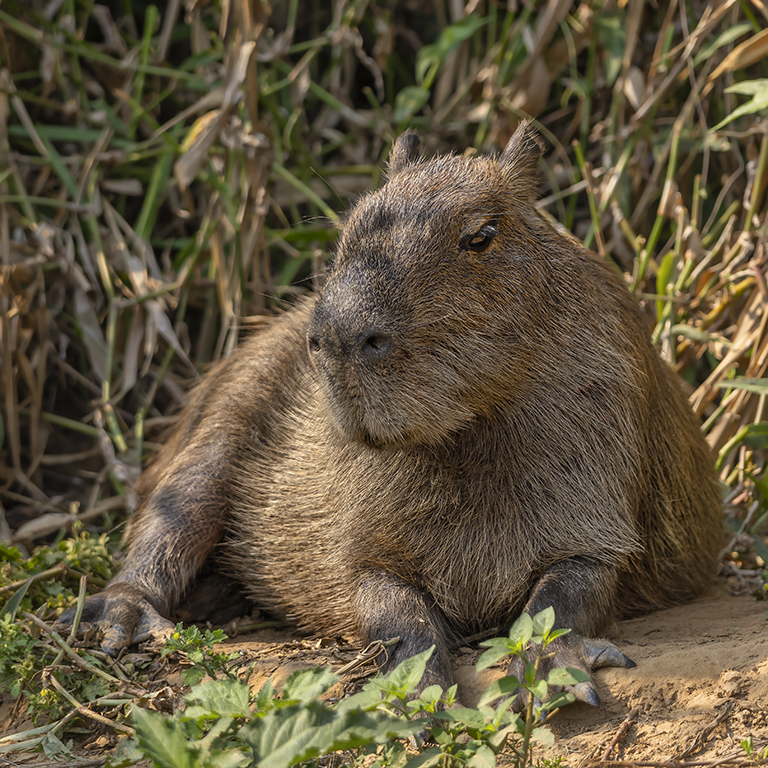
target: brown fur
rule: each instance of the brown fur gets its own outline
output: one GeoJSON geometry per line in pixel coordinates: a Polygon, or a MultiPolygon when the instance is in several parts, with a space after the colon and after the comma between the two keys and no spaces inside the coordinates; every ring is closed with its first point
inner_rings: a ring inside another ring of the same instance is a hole
{"type": "Polygon", "coordinates": [[[393,151],[388,184],[359,201],[346,223],[326,286],[246,342],[194,390],[180,424],[140,483],[142,505],[130,526],[128,561],[107,590],[136,589],[164,616],[174,607],[219,541],[223,557],[256,603],[314,633],[355,633],[364,639],[400,635],[403,640],[391,663],[436,643],[430,679],[449,681],[447,649],[458,636],[507,625],[522,611],[554,605],[559,623],[587,636],[600,633],[613,616],[634,614],[690,599],[703,591],[715,569],[722,528],[718,486],[710,454],[675,377],[651,347],[641,314],[619,277],[604,261],[549,226],[534,210],[538,140],[524,125],[499,158],[445,156],[423,161],[415,134],[401,136],[393,151]]]}

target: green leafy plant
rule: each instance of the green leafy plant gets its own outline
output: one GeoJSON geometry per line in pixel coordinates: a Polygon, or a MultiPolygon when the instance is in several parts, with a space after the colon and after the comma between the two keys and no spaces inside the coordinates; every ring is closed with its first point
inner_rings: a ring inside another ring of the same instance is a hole
{"type": "MultiPolygon", "coordinates": [[[[0,598],[5,600],[0,609],[0,693],[7,693],[14,698],[25,697],[27,704],[27,712],[36,723],[44,716],[55,721],[73,708],[56,684],[63,687],[80,702],[89,702],[108,693],[114,686],[88,669],[89,665],[100,665],[98,661],[88,655],[84,663],[86,668],[76,668],[59,665],[63,655],[62,647],[51,636],[41,637],[38,629],[18,617],[27,612],[35,612],[37,616],[72,605],[77,599],[76,583],[85,577],[96,588],[103,587],[114,572],[114,560],[107,534],[95,535],[83,530],[80,522],[75,522],[71,537],[58,536],[52,544],[36,547],[28,558],[17,548],[0,543],[0,598]]],[[[86,585],[82,584],[84,597],[86,585]]]]}
{"type": "Polygon", "coordinates": [[[323,699],[339,678],[327,668],[311,668],[292,673],[279,694],[269,681],[253,696],[246,683],[226,670],[225,654],[213,654],[211,645],[221,639],[186,630],[170,641],[165,651],[179,650],[194,656],[209,674],[224,671],[225,677],[193,686],[185,698],[186,708],[172,717],[133,706],[136,740],[126,747],[135,760],[144,755],[160,768],[256,765],[262,768],[285,768],[342,750],[353,750],[356,763],[370,766],[421,766],[495,765],[497,756],[506,749],[520,768],[532,764],[532,744],[551,745],[554,738],[544,722],[552,711],[575,698],[568,692],[551,690],[587,679],[580,670],[553,669],[544,681],[536,679],[542,660],[548,659],[547,646],[569,630],[554,630],[554,611],[550,608],[532,618],[524,614],[514,625],[508,637],[485,642],[488,647],[477,666],[483,669],[512,655],[523,659],[527,669],[523,681],[509,675],[489,686],[476,708],[458,707],[455,685],[446,691],[435,685],[418,690],[433,647],[407,660],[388,673],[371,679],[360,692],[331,705],[323,699]],[[513,711],[514,694],[520,689],[528,693],[528,705],[520,715],[513,711]],[[410,751],[402,740],[408,738],[419,754],[410,751]],[[430,731],[432,746],[424,737],[430,731]]]}
{"type": "Polygon", "coordinates": [[[186,685],[193,686],[200,682],[206,675],[215,678],[221,675],[228,676],[233,676],[228,667],[229,663],[239,657],[238,653],[229,653],[214,650],[214,646],[225,641],[229,637],[221,630],[206,630],[202,632],[194,625],[184,628],[183,623],[178,623],[174,631],[162,650],[160,657],[164,658],[175,652],[186,658],[193,665],[181,673],[186,685]]]}
{"type": "Polygon", "coordinates": [[[715,131],[719,130],[734,120],[745,115],[756,114],[763,111],[768,110],[768,79],[759,79],[755,80],[733,84],[725,89],[725,93],[736,93],[741,95],[752,96],[751,100],[741,105],[735,109],[711,130],[715,131]]]}
{"type": "Polygon", "coordinates": [[[56,644],[35,636],[26,623],[14,620],[9,613],[0,618],[0,693],[7,692],[14,698],[25,697],[28,705],[28,712],[36,723],[44,716],[52,720],[60,718],[72,710],[72,701],[90,702],[109,693],[120,682],[107,675],[100,676],[93,671],[101,668],[100,663],[90,655],[81,656],[83,665],[79,668],[59,664],[63,654],[56,644]]]}
{"type": "Polygon", "coordinates": [[[77,595],[77,583],[82,575],[86,575],[95,588],[103,587],[114,573],[113,547],[107,534],[94,535],[81,529],[81,524],[75,523],[72,537],[60,536],[53,544],[36,547],[28,558],[18,548],[0,543],[0,600],[6,599],[0,614],[8,612],[13,614],[20,610],[36,611],[43,603],[50,609],[66,608],[73,603],[77,595]]]}
{"type": "Polygon", "coordinates": [[[421,110],[429,100],[432,86],[440,68],[447,58],[460,44],[474,35],[488,21],[471,14],[456,23],[447,27],[442,31],[438,40],[433,44],[425,46],[419,51],[416,67],[416,78],[418,85],[405,86],[397,95],[394,108],[394,119],[402,131],[409,118],[421,110]]]}
{"type": "Polygon", "coordinates": [[[0,692],[8,692],[12,698],[17,698],[21,695],[22,691],[38,670],[35,658],[32,652],[36,642],[24,628],[21,624],[13,621],[11,615],[5,615],[0,618],[0,692]]]}
{"type": "Polygon", "coordinates": [[[740,744],[746,753],[750,760],[756,761],[763,761],[768,760],[768,744],[763,745],[762,749],[755,747],[752,736],[750,734],[748,737],[740,741],[740,744]]]}
{"type": "Polygon", "coordinates": [[[581,670],[573,668],[556,668],[551,670],[545,679],[539,679],[539,673],[542,662],[553,656],[546,651],[553,641],[569,633],[569,629],[554,629],[555,611],[550,607],[531,617],[524,613],[513,625],[507,637],[484,641],[480,644],[488,648],[478,661],[478,670],[482,670],[509,656],[519,657],[525,666],[524,680],[510,674],[490,685],[481,698],[479,705],[485,705],[519,690],[527,692],[527,702],[524,716],[517,719],[515,726],[523,740],[517,752],[523,765],[529,760],[530,742],[535,741],[550,747],[554,740],[551,732],[545,725],[550,713],[556,709],[575,700],[574,694],[562,688],[590,680],[588,675],[581,670]],[[531,643],[539,647],[535,655],[531,655],[531,643]]]}
{"type": "Polygon", "coordinates": [[[268,682],[252,699],[247,683],[230,677],[200,684],[185,697],[187,709],[173,718],[134,707],[133,715],[138,745],[143,754],[160,767],[185,766],[200,768],[254,764],[276,768],[288,766],[339,750],[357,748],[374,741],[384,741],[411,736],[424,722],[404,720],[381,708],[368,697],[368,706],[362,706],[361,698],[351,697],[333,708],[319,699],[338,679],[328,669],[316,668],[294,672],[287,680],[280,697],[268,682]]]}

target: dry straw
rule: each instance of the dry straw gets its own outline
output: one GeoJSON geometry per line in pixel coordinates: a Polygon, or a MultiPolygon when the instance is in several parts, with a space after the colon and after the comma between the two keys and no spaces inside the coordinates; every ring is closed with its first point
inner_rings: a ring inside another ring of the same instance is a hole
{"type": "Polygon", "coordinates": [[[4,458],[0,494],[7,513],[0,535],[23,546],[78,519],[91,522],[135,504],[129,488],[161,429],[172,420],[189,382],[210,362],[231,350],[244,330],[310,287],[332,250],[336,221],[357,194],[378,184],[392,137],[408,125],[420,130],[430,151],[500,148],[522,115],[534,114],[552,149],[543,166],[545,214],[559,220],[624,271],[660,348],[689,384],[692,404],[703,419],[732,498],[750,506],[767,439],[763,428],[768,360],[765,260],[768,139],[764,115],[768,15],[762,1],[652,4],[643,0],[610,2],[436,3],[433,17],[406,3],[323,2],[166,2],[126,16],[126,4],[89,5],[78,0],[30,0],[0,7],[0,311],[2,368],[0,386],[4,458]]]}

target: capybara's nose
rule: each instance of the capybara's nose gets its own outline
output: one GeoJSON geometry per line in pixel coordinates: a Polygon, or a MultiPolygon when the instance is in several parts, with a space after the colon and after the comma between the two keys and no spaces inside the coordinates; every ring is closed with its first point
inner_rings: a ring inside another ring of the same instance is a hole
{"type": "Polygon", "coordinates": [[[347,361],[356,361],[363,364],[373,364],[378,361],[382,361],[390,355],[395,347],[395,335],[389,330],[373,322],[361,322],[361,318],[349,318],[338,312],[333,312],[327,307],[321,305],[318,308],[307,332],[307,343],[310,354],[319,359],[334,360],[339,363],[347,361]]]}

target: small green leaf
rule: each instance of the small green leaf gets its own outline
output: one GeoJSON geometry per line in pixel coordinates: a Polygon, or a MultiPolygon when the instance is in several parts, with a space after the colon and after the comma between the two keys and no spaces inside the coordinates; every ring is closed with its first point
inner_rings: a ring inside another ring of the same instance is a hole
{"type": "Polygon", "coordinates": [[[729,27],[707,46],[694,57],[694,64],[697,68],[704,62],[708,60],[719,48],[734,42],[740,37],[752,31],[754,27],[748,22],[743,22],[729,27]]]}
{"type": "Polygon", "coordinates": [[[751,95],[752,99],[746,103],[736,108],[719,123],[710,130],[717,131],[735,119],[744,115],[754,114],[763,110],[768,109],[768,79],[759,79],[733,85],[725,89],[725,93],[738,93],[744,95],[751,95]]]}
{"type": "Polygon", "coordinates": [[[547,701],[543,702],[539,709],[543,712],[553,710],[574,702],[577,699],[573,693],[566,691],[561,691],[551,696],[547,701]]]}
{"type": "Polygon", "coordinates": [[[489,704],[504,696],[510,696],[516,693],[520,687],[520,682],[515,675],[509,675],[495,681],[488,686],[482,694],[478,703],[478,706],[489,704]]]}
{"type": "Polygon", "coordinates": [[[371,685],[358,693],[343,699],[336,705],[337,711],[349,709],[359,709],[367,711],[373,710],[380,706],[382,702],[381,690],[371,685]]]}
{"type": "Polygon", "coordinates": [[[187,686],[192,687],[197,686],[204,677],[205,677],[206,673],[205,669],[201,666],[195,666],[181,671],[182,678],[187,686]]]}
{"type": "Polygon", "coordinates": [[[541,701],[545,701],[548,691],[548,686],[546,680],[540,680],[527,686],[529,692],[541,701]]]}
{"type": "Polygon", "coordinates": [[[399,125],[405,123],[415,114],[420,111],[430,98],[430,91],[420,86],[406,86],[397,95],[395,100],[394,115],[394,122],[399,125]]]}
{"type": "Polygon", "coordinates": [[[288,677],[283,688],[283,701],[309,701],[318,697],[327,692],[338,680],[338,676],[334,674],[329,667],[314,667],[295,671],[288,677]]]}
{"type": "Polygon", "coordinates": [[[454,684],[444,692],[443,699],[449,707],[452,703],[456,700],[458,685],[454,684]]]}
{"type": "MultiPolygon", "coordinates": [[[[667,296],[669,292],[669,285],[671,281],[672,274],[676,259],[674,252],[670,251],[664,257],[658,269],[656,281],[656,294],[663,296],[667,296]]],[[[656,303],[657,319],[661,319],[665,306],[665,301],[657,298],[656,303]]]]}
{"type": "Polygon", "coordinates": [[[275,689],[271,677],[260,689],[256,697],[254,703],[258,713],[264,712],[274,707],[275,689]]]}
{"type": "Polygon", "coordinates": [[[245,682],[231,678],[224,678],[208,682],[195,686],[184,698],[190,704],[197,705],[219,716],[240,717],[250,717],[249,696],[249,687],[245,682]]]}
{"type": "Polygon", "coordinates": [[[547,677],[547,685],[574,685],[578,682],[571,673],[567,669],[561,668],[557,668],[550,671],[547,677]]]}
{"type": "Polygon", "coordinates": [[[426,650],[402,662],[394,669],[385,675],[370,682],[379,684],[386,683],[392,686],[397,690],[408,695],[415,691],[423,676],[426,666],[434,651],[435,645],[426,650]]]}
{"type": "Polygon", "coordinates": [[[105,768],[128,768],[141,760],[145,755],[134,738],[129,739],[121,739],[118,744],[117,748],[112,755],[107,756],[105,768]]]}
{"type": "Polygon", "coordinates": [[[548,748],[554,745],[554,735],[547,726],[541,726],[534,729],[531,736],[532,740],[534,741],[544,748],[548,748]]]}
{"type": "Polygon", "coordinates": [[[72,742],[67,745],[62,742],[53,732],[49,732],[43,739],[40,746],[46,756],[58,762],[62,761],[65,758],[74,758],[70,748],[72,742]]]}
{"type": "Polygon", "coordinates": [[[14,620],[19,607],[27,591],[33,582],[32,578],[29,578],[16,590],[0,612],[0,617],[7,614],[10,615],[12,621],[14,620]]]}
{"type": "Polygon", "coordinates": [[[535,667],[533,663],[529,662],[526,665],[524,674],[525,682],[526,686],[532,686],[535,681],[535,667]]]}
{"type": "Polygon", "coordinates": [[[492,750],[486,745],[484,744],[478,748],[475,754],[467,761],[466,765],[470,768],[495,768],[496,764],[496,757],[492,750]]]}
{"type": "Polygon", "coordinates": [[[533,633],[533,622],[531,618],[528,614],[522,614],[515,622],[512,626],[508,635],[513,644],[520,650],[524,650],[531,638],[533,633]]]}
{"type": "Polygon", "coordinates": [[[418,52],[416,67],[416,78],[419,83],[423,84],[428,70],[436,64],[442,64],[456,47],[462,42],[470,38],[479,29],[489,21],[471,13],[458,22],[445,28],[436,42],[431,45],[423,46],[418,52]]]}
{"type": "Polygon", "coordinates": [[[421,698],[425,700],[431,701],[439,699],[443,693],[443,688],[439,685],[432,685],[424,689],[421,694],[421,698]]]}
{"type": "Polygon", "coordinates": [[[566,671],[575,679],[577,683],[586,682],[590,682],[591,678],[589,674],[585,671],[581,669],[577,668],[569,667],[565,667],[566,671]]]}
{"type": "Polygon", "coordinates": [[[533,632],[538,635],[545,636],[551,631],[554,625],[555,617],[554,609],[551,606],[536,614],[532,622],[533,632]]]}
{"type": "Polygon", "coordinates": [[[480,642],[480,645],[489,648],[479,658],[476,664],[476,669],[480,671],[496,664],[506,657],[513,654],[515,646],[510,642],[509,638],[494,638],[480,642]]]}
{"type": "Polygon", "coordinates": [[[437,685],[432,685],[423,690],[418,698],[410,700],[407,704],[409,709],[423,709],[433,711],[443,694],[443,690],[441,686],[437,685]]]}
{"type": "Polygon", "coordinates": [[[719,388],[724,389],[742,389],[757,394],[764,394],[768,393],[768,379],[764,378],[736,378],[719,382],[715,385],[719,388]]]}

